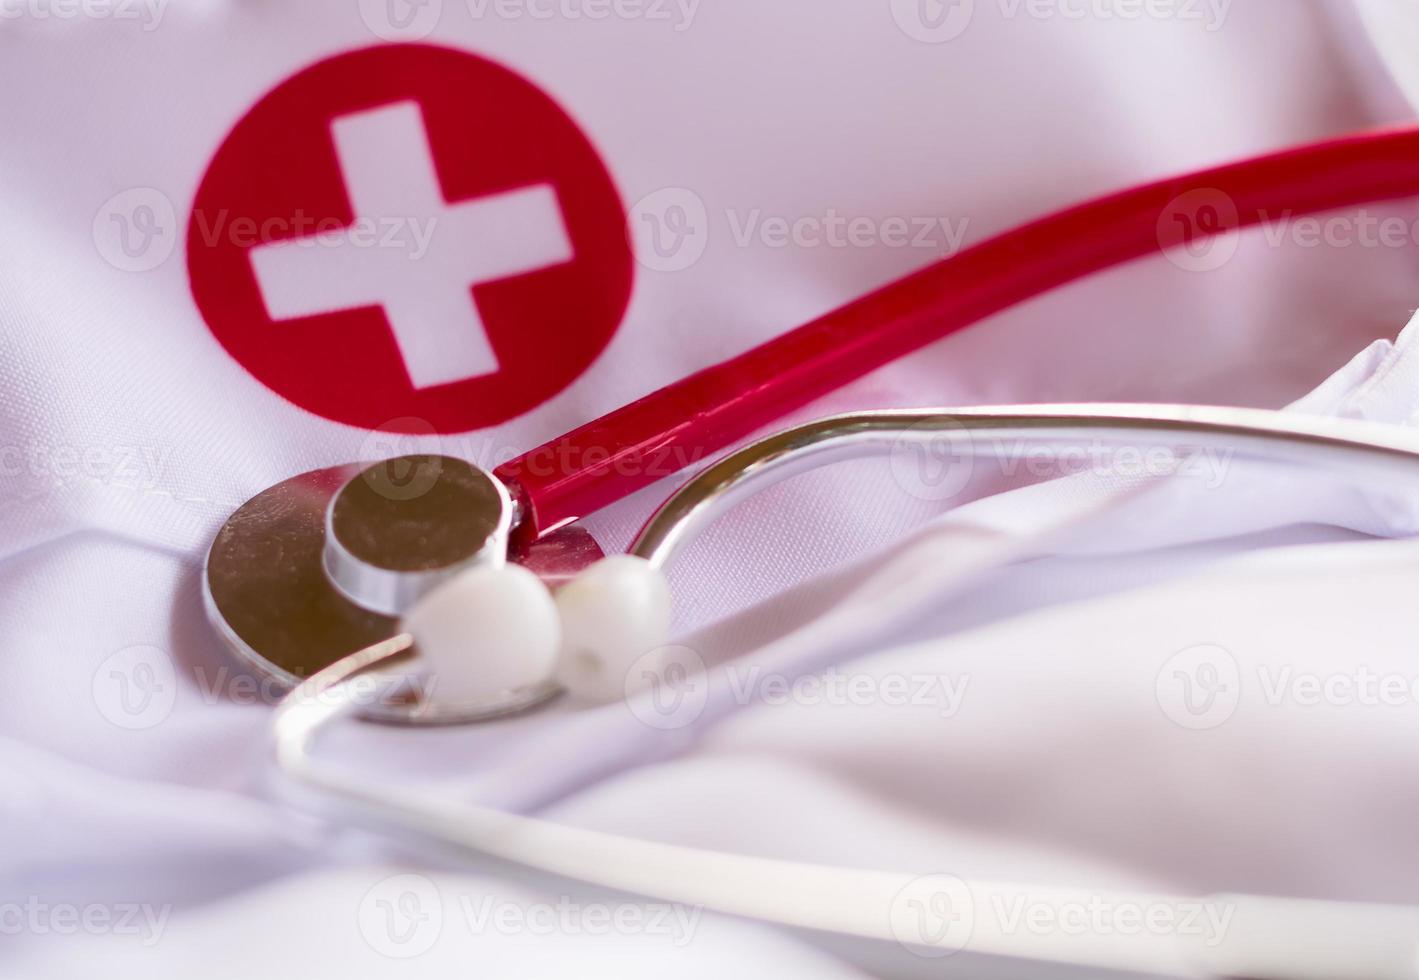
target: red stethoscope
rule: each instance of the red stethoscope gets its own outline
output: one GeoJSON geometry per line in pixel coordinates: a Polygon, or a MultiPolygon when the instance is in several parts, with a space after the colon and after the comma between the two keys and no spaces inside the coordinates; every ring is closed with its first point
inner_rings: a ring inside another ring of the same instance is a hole
{"type": "Polygon", "coordinates": [[[1264,223],[1268,214],[1304,215],[1419,194],[1419,129],[1397,128],[1319,143],[1136,187],[1074,207],[993,238],[874,292],[744,354],[700,372],[550,442],[496,469],[496,475],[517,491],[528,533],[544,534],[602,508],[666,475],[655,463],[676,446],[708,454],[722,450],[785,415],[894,360],[1051,289],[1138,257],[1196,244],[1216,234],[1264,223]],[[585,459],[591,455],[596,464],[552,473],[537,460],[585,459]]]}
{"type": "Polygon", "coordinates": [[[1091,406],[867,412],[815,421],[757,441],[708,466],[666,500],[626,555],[607,558],[575,521],[669,474],[667,460],[700,460],[881,365],[1056,286],[1158,250],[1193,247],[1218,234],[1262,223],[1269,213],[1307,214],[1419,194],[1419,128],[1356,135],[1149,184],[1072,208],[971,248],[715,367],[707,369],[487,472],[460,460],[425,455],[308,473],[271,488],[238,509],[216,537],[204,576],[210,618],[232,649],[261,671],[294,687],[274,718],[274,745],[278,769],[337,808],[342,818],[609,887],[767,921],[892,941],[936,953],[961,950],[1163,974],[1275,977],[1414,977],[1419,974],[1419,910],[1241,896],[1105,896],[1118,906],[1224,913],[1230,932],[1208,937],[1091,935],[1079,940],[1009,931],[978,913],[1003,896],[1056,904],[1098,901],[1097,892],[792,863],[633,840],[474,806],[318,765],[313,751],[319,733],[348,717],[411,724],[463,723],[526,710],[568,689],[589,705],[651,696],[635,678],[658,678],[656,653],[670,629],[670,595],[661,570],[693,533],[758,486],[809,467],[916,439],[961,440],[980,430],[1038,439],[1181,439],[1410,487],[1419,486],[1419,435],[1397,428],[1240,409],[1179,406],[1091,406]],[[376,699],[355,683],[382,677],[389,682],[376,699]],[[438,680],[436,688],[404,683],[419,671],[438,680]],[[922,911],[950,911],[941,930],[922,911]]]}
{"type": "MultiPolygon", "coordinates": [[[[1216,235],[1263,223],[1269,214],[1301,215],[1419,194],[1419,129],[1409,127],[1350,136],[1140,186],[1057,213],[963,251],[719,365],[713,366],[538,447],[488,473],[464,461],[423,455],[304,474],[261,493],[235,513],[215,539],[204,578],[209,616],[230,647],[262,673],[293,685],[346,657],[402,633],[401,622],[421,601],[462,572],[488,566],[530,567],[541,581],[562,584],[602,558],[601,548],[574,522],[664,477],[737,443],[768,424],[889,362],[1054,287],[1153,252],[1203,247],[1216,235]]],[[[658,564],[723,497],[743,494],[751,476],[783,475],[837,455],[832,449],[880,443],[909,424],[930,431],[919,412],[912,422],[880,413],[875,422],[835,421],[792,431],[720,462],[671,499],[632,551],[658,564]]],[[[590,677],[554,677],[544,661],[553,651],[529,673],[486,671],[481,686],[420,716],[429,721],[475,720],[529,708],[568,686],[605,689],[590,677]]],[[[623,563],[618,572],[599,570],[603,583],[658,624],[666,618],[662,585],[623,563]]],[[[1097,408],[1044,414],[1096,428],[1108,420],[1097,408]]],[[[571,588],[566,601],[595,606],[607,598],[596,589],[579,601],[571,588]]],[[[616,618],[589,616],[600,630],[616,618]]],[[[553,630],[541,639],[544,646],[558,643],[553,630]]]]}

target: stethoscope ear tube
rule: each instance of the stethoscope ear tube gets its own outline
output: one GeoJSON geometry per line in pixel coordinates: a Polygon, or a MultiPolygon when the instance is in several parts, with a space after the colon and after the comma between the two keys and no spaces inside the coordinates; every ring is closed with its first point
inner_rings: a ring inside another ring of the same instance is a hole
{"type": "Polygon", "coordinates": [[[758,858],[633,839],[457,802],[412,788],[393,794],[316,764],[314,744],[327,727],[362,710],[351,683],[407,655],[407,638],[396,638],[335,665],[305,682],[278,707],[274,727],[276,764],[294,787],[338,802],[344,818],[373,829],[507,861],[569,879],[688,907],[788,926],[896,943],[927,957],[960,953],[1026,959],[1153,975],[1250,977],[1259,980],[1316,980],[1341,976],[1356,980],[1413,980],[1419,976],[1419,908],[1223,895],[1196,898],[961,879],[953,875],[878,871],[758,858]],[[1022,907],[1144,909],[1180,920],[1200,917],[1226,925],[1223,929],[1160,935],[1145,930],[1086,933],[1011,928],[1008,919],[989,910],[1022,907]],[[945,904],[945,928],[925,924],[922,915],[945,904]]]}
{"type": "MultiPolygon", "coordinates": [[[[273,730],[276,765],[293,784],[330,796],[358,823],[434,841],[603,887],[784,925],[895,942],[934,954],[967,952],[1167,975],[1219,975],[1294,980],[1338,976],[1361,980],[1419,977],[1419,909],[1241,896],[1102,895],[1098,891],[964,880],[954,876],[862,870],[747,857],[624,838],[448,800],[413,788],[394,793],[317,764],[313,751],[319,735],[332,724],[367,710],[353,690],[356,679],[378,675],[411,652],[408,636],[383,641],[316,674],[296,689],[277,710],[273,730]],[[1073,933],[1009,928],[1001,917],[976,912],[1022,901],[1058,906],[1095,903],[1225,915],[1228,927],[1220,933],[1157,935],[1146,930],[1073,933]],[[921,912],[944,902],[970,928],[923,928],[921,912]]],[[[1419,435],[1391,426],[1232,408],[1074,405],[1068,406],[883,412],[841,416],[800,426],[755,444],[710,467],[675,494],[645,528],[634,548],[639,557],[662,567],[709,521],[754,489],[823,462],[921,440],[948,440],[954,452],[987,450],[998,442],[981,434],[1051,443],[1087,438],[1225,447],[1238,453],[1398,486],[1419,487],[1419,435]]]]}
{"type": "Polygon", "coordinates": [[[1097,442],[1128,445],[1142,441],[1183,448],[1181,453],[1216,450],[1358,478],[1419,487],[1419,434],[1390,425],[1309,417],[1264,410],[1180,405],[1067,404],[1063,405],[891,410],[844,414],[797,426],[767,437],[712,464],[676,491],[644,526],[629,551],[663,568],[703,529],[743,499],[796,474],[838,461],[899,453],[929,446],[950,459],[990,457],[1000,446],[1084,446],[1097,442]]]}

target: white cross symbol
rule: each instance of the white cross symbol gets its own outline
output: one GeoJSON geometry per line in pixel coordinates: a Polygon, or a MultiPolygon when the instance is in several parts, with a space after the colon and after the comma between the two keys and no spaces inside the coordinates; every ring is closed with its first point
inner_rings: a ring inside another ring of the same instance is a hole
{"type": "Polygon", "coordinates": [[[335,119],[331,128],[342,173],[356,220],[349,228],[259,246],[251,250],[252,266],[270,318],[285,320],[372,306],[383,307],[413,385],[420,390],[497,372],[499,365],[470,288],[571,261],[574,255],[554,186],[542,184],[451,205],[444,200],[418,103],[404,102],[335,119]]]}

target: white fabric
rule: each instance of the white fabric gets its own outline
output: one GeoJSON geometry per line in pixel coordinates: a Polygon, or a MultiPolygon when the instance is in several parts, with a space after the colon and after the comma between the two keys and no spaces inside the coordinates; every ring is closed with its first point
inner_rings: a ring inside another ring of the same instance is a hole
{"type": "Polygon", "coordinates": [[[1411,101],[1419,101],[1419,69],[1407,54],[1419,40],[1419,7],[1408,0],[1361,0],[1358,7],[1377,48],[1394,75],[1396,81],[1411,101]]]}
{"type": "MultiPolygon", "coordinates": [[[[1413,532],[1412,507],[1389,496],[1320,486],[1236,463],[1219,485],[1078,476],[972,503],[881,557],[842,568],[940,513],[942,503],[905,493],[886,465],[859,464],[804,479],[754,499],[709,535],[675,574],[686,644],[708,661],[756,669],[755,680],[832,668],[885,693],[887,678],[945,678],[925,704],[837,703],[831,695],[746,704],[725,681],[694,724],[661,732],[616,708],[584,713],[571,704],[479,730],[344,732],[330,751],[401,779],[433,779],[453,794],[607,830],[764,856],[1076,885],[1413,902],[1414,702],[1305,704],[1306,678],[1415,677],[1411,543],[1360,538],[1413,532]],[[1185,728],[1167,679],[1199,657],[1234,681],[1235,709],[1213,727],[1185,728]]],[[[205,627],[198,586],[202,553],[225,515],[245,497],[296,472],[360,456],[367,434],[301,412],[227,357],[192,306],[181,249],[149,271],[118,270],[94,246],[95,217],[118,193],[152,187],[184,214],[210,155],[242,111],[278,81],[322,56],[373,43],[359,3],[319,0],[285,6],[195,1],[168,5],[153,31],[121,18],[18,16],[0,21],[8,99],[0,106],[0,507],[0,827],[0,964],[14,975],[66,977],[99,961],[110,976],[376,976],[404,971],[442,909],[442,922],[417,967],[423,974],[679,974],[1040,976],[1038,967],[963,956],[944,961],[701,915],[687,934],[669,920],[594,933],[593,909],[647,911],[630,900],[496,866],[461,867],[302,815],[265,785],[269,691],[251,688],[205,627]],[[381,918],[427,887],[408,944],[392,947],[381,918]],[[118,698],[140,680],[154,697],[136,715],[118,698]]],[[[969,242],[1090,194],[1155,176],[1394,119],[1399,104],[1347,4],[1267,0],[1232,5],[1216,27],[1182,18],[1039,17],[978,0],[966,31],[943,45],[914,40],[885,3],[705,4],[684,31],[650,19],[470,17],[448,3],[432,39],[487,54],[539,81],[591,132],[629,205],[666,186],[692,188],[711,208],[718,235],[693,267],[673,272],[640,268],[629,315],[606,354],[563,395],[503,427],[440,441],[442,447],[494,460],[750,346],[932,259],[916,249],[738,246],[730,226],[749,217],[943,216],[964,222],[969,242]]],[[[1200,275],[1157,257],[1070,287],[881,371],[802,414],[893,405],[1075,400],[1164,400],[1281,406],[1328,380],[1296,409],[1408,423],[1419,406],[1413,341],[1384,347],[1418,304],[1415,247],[1307,247],[1300,234],[1253,233],[1225,266],[1200,275]]],[[[663,489],[658,487],[595,517],[590,526],[610,548],[624,544],[663,489]]],[[[1368,216],[1414,219],[1409,203],[1366,209],[1368,216]]],[[[982,475],[977,493],[1019,482],[982,475]]]]}

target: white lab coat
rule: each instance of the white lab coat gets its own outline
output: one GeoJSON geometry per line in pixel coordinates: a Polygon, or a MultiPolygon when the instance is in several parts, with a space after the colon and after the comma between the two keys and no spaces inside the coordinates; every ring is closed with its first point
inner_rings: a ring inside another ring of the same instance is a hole
{"type": "MultiPolygon", "coordinates": [[[[695,548],[674,573],[682,640],[710,661],[741,664],[747,696],[667,736],[612,709],[559,708],[476,730],[348,732],[329,749],[398,779],[433,778],[449,793],[588,827],[771,858],[1092,887],[1418,903],[1411,815],[1419,793],[1411,749],[1419,720],[1412,592],[1411,510],[1394,500],[1236,463],[1215,481],[1177,479],[1141,492],[1133,475],[1078,475],[971,504],[951,515],[878,463],[855,464],[798,480],[745,504],[695,548]],[[779,697],[761,681],[812,669],[858,680],[779,697]],[[1179,684],[1219,669],[1226,696],[1194,713],[1179,684]],[[1388,682],[1392,698],[1369,704],[1368,675],[1388,682]]],[[[154,189],[184,215],[212,152],[243,111],[280,80],[321,57],[371,43],[369,5],[317,0],[285,8],[213,0],[163,6],[160,20],[22,15],[1,22],[0,193],[0,592],[1,970],[16,977],[157,976],[612,975],[1041,976],[1040,966],[962,955],[945,959],[646,903],[507,867],[410,852],[287,805],[265,782],[269,691],[250,688],[205,624],[199,579],[204,548],[234,505],[290,474],[360,456],[367,433],[303,411],[253,378],[216,343],[191,301],[182,246],[143,272],[116,268],[94,226],[110,200],[133,188],[154,189]]],[[[1349,4],[1265,0],[1163,18],[1041,16],[978,0],[966,29],[940,45],[917,40],[899,3],[719,3],[673,19],[500,16],[446,3],[431,39],[485,53],[538,81],[592,134],[628,205],[671,186],[705,201],[711,235],[703,257],[683,270],[640,266],[628,315],[606,352],[563,393],[506,425],[440,442],[473,453],[528,446],[811,318],[937,257],[913,247],[778,246],[743,223],[765,217],[941,217],[974,242],[1043,212],[1121,185],[1410,116],[1349,4]]],[[[1414,354],[1386,346],[1419,306],[1416,247],[1314,247],[1296,230],[1244,235],[1234,260],[1203,274],[1156,257],[1063,289],[885,368],[800,415],[868,407],[1090,400],[1161,400],[1280,407],[1319,387],[1298,409],[1408,423],[1419,408],[1414,354]]],[[[608,549],[624,546],[664,486],[616,505],[587,523],[608,549]]],[[[1367,207],[1374,220],[1419,218],[1409,202],[1367,207]]]]}

